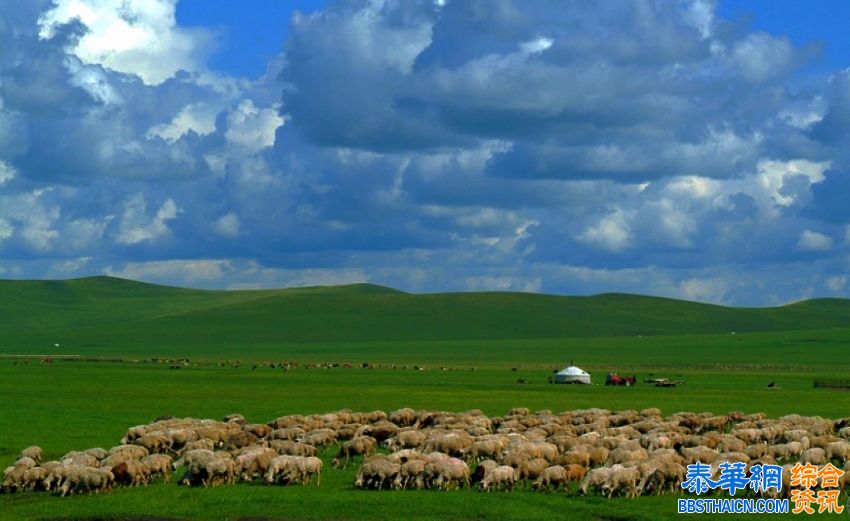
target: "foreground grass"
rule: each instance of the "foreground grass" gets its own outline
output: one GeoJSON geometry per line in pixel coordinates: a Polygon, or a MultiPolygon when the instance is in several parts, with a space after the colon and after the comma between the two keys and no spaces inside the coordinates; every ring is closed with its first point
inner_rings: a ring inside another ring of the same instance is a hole
{"type": "MultiPolygon", "coordinates": [[[[601,386],[556,386],[545,383],[550,372],[546,360],[513,368],[514,360],[486,359],[482,345],[451,345],[465,349],[468,359],[490,362],[475,368],[460,365],[455,370],[349,369],[297,369],[290,371],[211,365],[172,370],[160,364],[57,362],[50,366],[0,361],[0,462],[10,462],[19,449],[34,442],[44,447],[49,459],[71,450],[116,444],[128,426],[145,423],[160,415],[219,418],[238,411],[252,421],[267,421],[282,414],[324,412],[340,408],[390,410],[401,406],[449,410],[478,408],[494,416],[516,406],[557,411],[598,406],[615,410],[660,407],[666,414],[682,410],[725,412],[732,410],[761,411],[773,416],[791,413],[836,417],[849,415],[850,393],[812,388],[812,377],[839,375],[844,369],[843,344],[835,332],[834,340],[811,348],[807,358],[786,359],[774,354],[764,365],[718,366],[712,357],[686,356],[688,363],[675,367],[676,356],[667,351],[668,362],[655,370],[639,363],[645,357],[621,348],[615,338],[601,348],[639,369],[639,380],[652,373],[683,379],[687,383],[671,390],[642,385],[630,389],[601,386]],[[776,381],[782,389],[765,389],[768,381],[776,381]],[[516,384],[521,377],[530,384],[516,384]]],[[[107,518],[155,515],[186,519],[272,518],[277,519],[563,519],[566,514],[582,519],[655,519],[675,516],[676,498],[669,496],[623,500],[518,491],[488,494],[468,490],[447,493],[431,491],[357,491],[352,486],[355,465],[343,471],[330,468],[330,454],[325,454],[326,467],[321,487],[269,487],[245,484],[206,490],[159,484],[137,489],[121,489],[106,495],[57,498],[43,492],[0,496],[0,519],[107,518]]],[[[352,346],[324,346],[311,352],[288,353],[296,358],[338,357],[352,346]]],[[[435,350],[419,351],[418,359],[431,363],[443,358],[444,345],[435,350]]],[[[727,342],[709,337],[699,339],[707,348],[727,342]]],[[[605,368],[592,370],[597,383],[603,380],[605,368]]],[[[660,344],[659,351],[646,353],[650,362],[667,348],[660,344]]],[[[765,342],[765,337],[744,338],[744,344],[765,342]]],[[[526,348],[536,353],[533,341],[526,348]]]]}

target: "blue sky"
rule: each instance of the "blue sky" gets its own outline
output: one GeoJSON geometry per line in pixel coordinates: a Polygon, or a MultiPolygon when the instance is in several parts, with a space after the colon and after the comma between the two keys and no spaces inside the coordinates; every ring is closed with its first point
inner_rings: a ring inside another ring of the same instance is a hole
{"type": "Polygon", "coordinates": [[[850,180],[848,174],[850,127],[850,41],[843,34],[850,7],[843,2],[645,0],[607,2],[523,0],[314,0],[233,2],[221,0],[38,0],[0,7],[0,278],[61,278],[100,274],[199,287],[240,288],[370,281],[412,291],[508,290],[579,294],[625,291],[740,305],[771,305],[810,297],[850,295],[850,180]]]}

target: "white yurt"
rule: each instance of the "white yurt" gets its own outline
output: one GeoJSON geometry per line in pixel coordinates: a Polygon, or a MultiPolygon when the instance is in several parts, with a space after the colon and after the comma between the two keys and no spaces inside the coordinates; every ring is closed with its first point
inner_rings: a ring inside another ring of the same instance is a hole
{"type": "Polygon", "coordinates": [[[581,384],[591,384],[591,379],[589,373],[576,366],[570,365],[555,374],[553,379],[554,383],[563,384],[568,384],[572,383],[581,384]]]}

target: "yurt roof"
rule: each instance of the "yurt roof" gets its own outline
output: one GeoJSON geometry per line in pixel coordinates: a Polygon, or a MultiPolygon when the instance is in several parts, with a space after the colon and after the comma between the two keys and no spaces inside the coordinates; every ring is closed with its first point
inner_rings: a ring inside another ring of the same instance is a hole
{"type": "Polygon", "coordinates": [[[578,376],[583,375],[587,375],[588,373],[578,367],[574,366],[568,366],[557,373],[563,375],[578,376]]]}

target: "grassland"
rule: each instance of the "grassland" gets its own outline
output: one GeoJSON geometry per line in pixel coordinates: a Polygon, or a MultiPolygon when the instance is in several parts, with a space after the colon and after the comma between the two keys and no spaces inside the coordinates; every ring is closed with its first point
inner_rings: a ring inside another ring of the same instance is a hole
{"type": "MultiPolygon", "coordinates": [[[[115,445],[127,427],[164,415],[218,418],[237,411],[254,421],[266,421],[282,414],[322,412],[339,408],[388,410],[403,406],[451,410],[478,408],[496,415],[516,406],[562,410],[597,406],[616,410],[658,406],[666,413],[682,410],[817,414],[831,417],[850,416],[850,393],[811,388],[813,377],[840,377],[849,373],[850,307],[844,300],[812,301],[782,308],[742,310],[634,296],[609,295],[584,299],[513,294],[411,295],[373,286],[228,293],[182,290],[102,278],[63,282],[0,282],[0,356],[57,351],[97,358],[121,358],[123,362],[58,361],[49,366],[18,358],[0,358],[0,462],[10,462],[21,447],[38,442],[52,458],[73,449],[115,445]],[[598,383],[609,370],[682,379],[687,383],[671,390],[642,385],[631,388],[553,386],[545,382],[550,372],[572,360],[589,370],[598,383]],[[385,368],[305,369],[304,363],[368,363],[385,368]],[[161,363],[143,362],[153,357],[189,358],[193,364],[176,371],[161,363]],[[253,364],[283,360],[301,364],[289,372],[253,364]],[[781,389],[765,388],[772,381],[781,389]]],[[[474,492],[372,492],[353,489],[353,470],[326,469],[321,487],[272,487],[240,485],[209,490],[189,490],[172,484],[117,490],[113,494],[59,499],[43,493],[0,495],[0,519],[107,518],[155,515],[189,519],[273,518],[278,519],[557,519],[569,518],[652,519],[675,516],[674,497],[607,500],[521,491],[493,494],[474,492]]]]}

